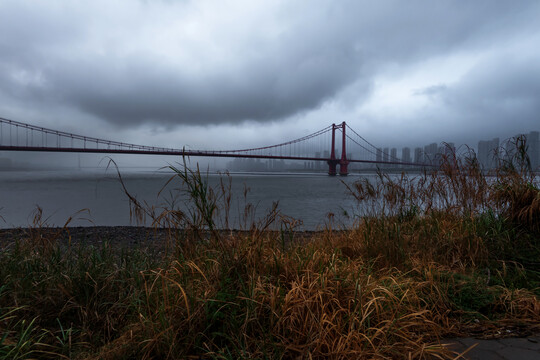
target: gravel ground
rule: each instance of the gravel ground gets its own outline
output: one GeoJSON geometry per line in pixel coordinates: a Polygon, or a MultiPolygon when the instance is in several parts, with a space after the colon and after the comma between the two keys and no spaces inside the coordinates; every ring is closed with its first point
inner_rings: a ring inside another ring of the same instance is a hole
{"type": "Polygon", "coordinates": [[[113,227],[86,227],[54,228],[37,229],[27,228],[0,229],[0,247],[10,246],[18,239],[35,239],[36,241],[40,239],[57,239],[60,243],[65,244],[71,243],[73,245],[83,244],[96,246],[100,246],[106,242],[114,247],[123,248],[148,247],[165,248],[167,239],[168,229],[157,229],[145,227],[125,226],[117,226],[113,227]]]}
{"type": "MultiPolygon", "coordinates": [[[[128,226],[100,226],[96,227],[43,228],[40,229],[24,228],[0,229],[0,249],[13,245],[17,239],[56,239],[62,244],[69,244],[74,245],[83,244],[95,246],[100,246],[105,242],[116,248],[137,248],[137,247],[154,249],[160,251],[167,248],[167,242],[170,232],[175,230],[159,228],[128,226]]],[[[300,232],[294,232],[294,241],[307,241],[318,233],[311,231],[302,231],[300,232]]],[[[232,235],[244,234],[249,233],[245,231],[235,230],[228,231],[222,230],[221,233],[224,237],[232,235]]],[[[278,237],[278,232],[273,233],[278,237]]]]}

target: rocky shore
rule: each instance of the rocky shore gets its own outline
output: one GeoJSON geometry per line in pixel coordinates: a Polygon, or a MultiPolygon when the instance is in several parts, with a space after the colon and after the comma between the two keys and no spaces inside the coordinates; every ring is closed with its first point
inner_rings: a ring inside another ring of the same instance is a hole
{"type": "MultiPolygon", "coordinates": [[[[38,241],[42,239],[46,241],[57,241],[63,245],[88,245],[99,247],[106,243],[110,246],[116,248],[147,248],[160,251],[166,249],[170,243],[170,239],[174,239],[182,236],[182,230],[163,228],[158,228],[139,226],[97,226],[93,227],[78,227],[56,228],[52,227],[44,228],[18,228],[0,229],[0,248],[12,245],[17,240],[23,240],[28,239],[34,241],[38,241]],[[181,234],[175,234],[178,230],[181,234]]],[[[312,231],[296,231],[294,234],[294,240],[307,240],[315,235],[318,232],[312,231]]],[[[247,234],[249,231],[235,230],[220,230],[220,234],[224,237],[243,233],[247,234]]],[[[290,240],[290,235],[286,237],[290,240]]]]}
{"type": "Polygon", "coordinates": [[[83,244],[87,245],[100,246],[106,243],[112,246],[121,248],[136,247],[165,247],[170,229],[157,229],[148,227],[128,226],[98,226],[96,227],[79,227],[57,228],[22,228],[0,229],[0,247],[8,246],[18,240],[28,239],[38,241],[41,239],[58,241],[62,244],[66,244],[76,245],[83,244]]]}

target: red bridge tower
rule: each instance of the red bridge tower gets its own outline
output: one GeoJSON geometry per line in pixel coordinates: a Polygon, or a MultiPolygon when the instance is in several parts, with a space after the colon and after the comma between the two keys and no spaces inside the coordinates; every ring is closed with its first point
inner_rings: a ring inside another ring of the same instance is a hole
{"type": "Polygon", "coordinates": [[[334,177],[337,173],[337,166],[339,163],[340,169],[339,175],[343,176],[348,176],[348,166],[349,162],[346,156],[346,135],[345,131],[347,123],[343,122],[339,125],[332,124],[332,132],[331,153],[330,158],[327,162],[329,166],[329,170],[328,174],[334,177]],[[336,129],[341,129],[342,133],[342,144],[341,159],[336,159],[335,152],[335,133],[336,129]]]}

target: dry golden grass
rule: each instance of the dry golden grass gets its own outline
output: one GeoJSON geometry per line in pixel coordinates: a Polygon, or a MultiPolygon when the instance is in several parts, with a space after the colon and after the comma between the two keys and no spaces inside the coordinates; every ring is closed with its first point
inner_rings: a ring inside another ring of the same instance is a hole
{"type": "MultiPolygon", "coordinates": [[[[230,254],[215,252],[210,244],[197,246],[193,258],[171,262],[167,268],[154,270],[145,274],[143,305],[139,308],[138,323],[130,327],[111,345],[106,345],[99,358],[119,358],[123,348],[126,356],[135,347],[142,358],[176,358],[205,353],[207,357],[356,359],[361,358],[449,358],[455,356],[438,342],[445,336],[459,334],[462,330],[460,312],[448,298],[446,287],[453,279],[444,279],[444,273],[451,271],[466,271],[463,266],[456,270],[455,264],[442,265],[419,258],[411,259],[411,265],[405,270],[385,266],[384,262],[362,255],[362,249],[353,249],[354,232],[319,233],[310,241],[292,246],[285,251],[279,250],[271,236],[263,236],[255,244],[250,236],[238,237],[231,243],[230,254]]],[[[492,306],[508,321],[540,322],[539,301],[531,292],[523,289],[511,290],[501,288],[492,306]]]]}

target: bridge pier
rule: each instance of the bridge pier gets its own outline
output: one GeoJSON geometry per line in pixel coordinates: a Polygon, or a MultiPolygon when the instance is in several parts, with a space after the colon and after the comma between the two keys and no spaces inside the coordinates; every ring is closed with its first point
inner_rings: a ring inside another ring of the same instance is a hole
{"type": "MultiPolygon", "coordinates": [[[[337,174],[337,166],[339,163],[339,161],[335,159],[333,160],[328,160],[327,162],[329,166],[329,168],[328,175],[332,176],[336,176],[337,174]]],[[[341,168],[340,169],[341,171],[341,168]]]]}
{"type": "Polygon", "coordinates": [[[345,160],[344,162],[342,161],[339,162],[340,168],[340,176],[347,176],[348,174],[348,166],[349,162],[345,160]]]}

